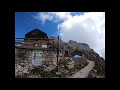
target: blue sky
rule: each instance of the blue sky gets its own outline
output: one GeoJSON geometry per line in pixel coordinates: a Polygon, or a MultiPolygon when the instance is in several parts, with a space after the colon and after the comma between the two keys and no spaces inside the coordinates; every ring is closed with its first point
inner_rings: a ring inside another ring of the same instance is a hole
{"type": "MultiPolygon", "coordinates": [[[[15,12],[15,34],[16,38],[24,38],[26,33],[36,28],[37,28],[47,33],[48,36],[55,35],[53,36],[57,36],[57,31],[58,31],[57,27],[58,23],[55,23],[50,21],[46,21],[46,23],[44,24],[40,24],[42,23],[38,20],[34,18],[32,18],[38,14],[38,12],[15,12]]],[[[78,12],[74,12],[70,14],[73,15],[73,16],[77,14],[79,15],[80,14],[84,14],[79,12],[78,12]]]]}
{"type": "Polygon", "coordinates": [[[37,12],[16,12],[15,15],[15,32],[16,38],[24,38],[24,36],[27,32],[31,31],[36,28],[37,28],[47,33],[48,36],[50,36],[55,33],[55,32],[57,28],[57,27],[56,23],[52,23],[48,21],[45,25],[40,24],[40,22],[32,17],[37,14],[35,13],[37,12]]]}

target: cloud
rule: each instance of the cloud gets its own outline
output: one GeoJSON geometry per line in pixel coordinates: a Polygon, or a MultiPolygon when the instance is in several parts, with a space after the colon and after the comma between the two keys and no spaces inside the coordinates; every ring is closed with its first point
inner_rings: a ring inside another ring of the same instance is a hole
{"type": "Polygon", "coordinates": [[[101,56],[104,58],[105,58],[105,12],[87,12],[81,15],[79,14],[78,16],[77,14],[73,16],[70,12],[48,12],[46,13],[38,13],[37,17],[39,17],[39,18],[44,24],[46,20],[47,20],[51,21],[56,22],[58,23],[58,27],[57,25],[58,30],[60,30],[60,34],[63,40],[67,42],[70,40],[74,40],[78,42],[85,43],[86,43],[93,49],[101,56]]]}
{"type": "Polygon", "coordinates": [[[50,14],[44,13],[39,13],[35,16],[33,17],[43,22],[41,23],[44,24],[45,24],[45,21],[48,20],[52,21],[53,20],[53,16],[48,15],[50,14]]]}
{"type": "Polygon", "coordinates": [[[64,41],[74,40],[78,42],[85,43],[86,43],[97,52],[101,55],[99,56],[103,56],[104,58],[105,54],[104,56],[105,52],[104,54],[105,50],[104,52],[105,48],[104,50],[105,46],[105,13],[103,12],[98,12],[92,13],[92,12],[90,13],[83,13],[85,14],[81,16],[75,15],[77,16],[72,16],[72,18],[69,18],[63,22],[58,25],[58,27],[62,32],[62,37],[64,41]]]}
{"type": "Polygon", "coordinates": [[[50,20],[48,21],[53,21],[54,23],[59,22],[66,19],[71,17],[70,12],[42,12],[38,13],[36,16],[32,17],[34,18],[41,21],[43,25],[44,23],[45,25],[45,21],[50,20]]]}

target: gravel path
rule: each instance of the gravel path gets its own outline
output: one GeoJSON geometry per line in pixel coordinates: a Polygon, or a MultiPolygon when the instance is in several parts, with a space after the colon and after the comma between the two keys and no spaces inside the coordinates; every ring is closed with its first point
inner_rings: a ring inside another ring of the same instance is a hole
{"type": "Polygon", "coordinates": [[[90,63],[82,69],[76,73],[72,75],[73,76],[69,78],[87,78],[88,75],[90,71],[94,68],[95,64],[93,61],[88,60],[86,61],[90,63]]]}

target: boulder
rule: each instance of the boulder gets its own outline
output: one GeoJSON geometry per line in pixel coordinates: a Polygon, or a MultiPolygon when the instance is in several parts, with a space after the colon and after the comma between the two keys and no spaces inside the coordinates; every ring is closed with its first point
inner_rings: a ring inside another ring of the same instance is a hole
{"type": "Polygon", "coordinates": [[[69,69],[74,68],[74,61],[73,60],[69,60],[71,61],[66,64],[66,65],[68,68],[69,69]]]}
{"type": "Polygon", "coordinates": [[[55,65],[50,65],[43,70],[48,71],[50,71],[54,69],[55,67],[55,65]]]}

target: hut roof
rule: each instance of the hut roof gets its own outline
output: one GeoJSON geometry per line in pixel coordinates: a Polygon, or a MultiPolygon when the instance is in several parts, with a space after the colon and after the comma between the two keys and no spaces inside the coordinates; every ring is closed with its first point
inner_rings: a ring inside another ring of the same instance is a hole
{"type": "Polygon", "coordinates": [[[35,29],[31,31],[26,34],[25,33],[25,38],[48,38],[47,34],[44,32],[36,28],[37,29],[35,29]]]}

